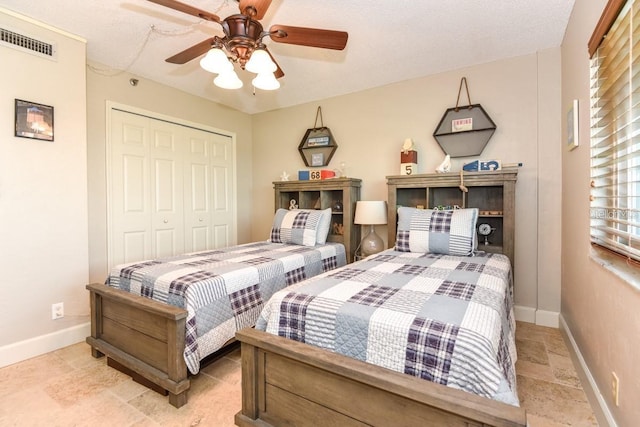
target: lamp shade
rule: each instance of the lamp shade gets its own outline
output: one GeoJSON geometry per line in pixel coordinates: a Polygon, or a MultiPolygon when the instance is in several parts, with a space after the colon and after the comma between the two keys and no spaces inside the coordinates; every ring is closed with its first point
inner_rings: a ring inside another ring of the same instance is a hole
{"type": "Polygon", "coordinates": [[[386,201],[357,201],[356,205],[355,218],[354,220],[355,224],[367,224],[365,225],[383,224],[387,224],[387,206],[386,201]]]}
{"type": "Polygon", "coordinates": [[[202,68],[209,72],[218,74],[231,71],[233,70],[233,66],[222,49],[218,48],[213,48],[200,60],[200,64],[202,68]]]}
{"type": "Polygon", "coordinates": [[[239,78],[235,71],[231,70],[231,71],[224,72],[218,75],[214,80],[214,84],[219,87],[226,89],[238,89],[243,86],[243,82],[239,78]]]}
{"type": "Polygon", "coordinates": [[[265,50],[261,49],[257,49],[252,53],[248,62],[246,63],[245,68],[247,71],[258,74],[265,73],[274,73],[277,69],[277,65],[273,61],[270,56],[265,50]]]}
{"type": "Polygon", "coordinates": [[[270,72],[265,73],[261,73],[256,76],[252,81],[253,86],[259,89],[266,90],[275,90],[279,88],[280,84],[275,77],[274,73],[270,72]]]}

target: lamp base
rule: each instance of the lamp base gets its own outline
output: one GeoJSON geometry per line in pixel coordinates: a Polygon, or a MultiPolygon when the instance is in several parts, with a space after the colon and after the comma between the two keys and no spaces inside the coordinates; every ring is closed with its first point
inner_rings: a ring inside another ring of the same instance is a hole
{"type": "Polygon", "coordinates": [[[375,233],[374,226],[370,224],[370,228],[368,233],[362,240],[360,244],[360,251],[363,256],[368,256],[377,253],[381,252],[384,248],[384,244],[382,239],[375,233]]]}

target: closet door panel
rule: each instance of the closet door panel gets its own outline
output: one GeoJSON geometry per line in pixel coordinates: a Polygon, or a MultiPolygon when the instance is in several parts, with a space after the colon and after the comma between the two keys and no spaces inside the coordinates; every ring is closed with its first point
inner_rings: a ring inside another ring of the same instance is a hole
{"type": "Polygon", "coordinates": [[[149,160],[147,155],[149,142],[146,118],[128,114],[115,110],[112,115],[111,149],[110,166],[111,173],[109,202],[110,206],[110,253],[113,264],[129,262],[150,258],[152,254],[149,217],[151,213],[150,199],[149,160]]]}
{"type": "Polygon", "coordinates": [[[123,257],[123,262],[136,262],[134,261],[145,259],[146,249],[148,245],[149,236],[146,230],[126,232],[122,234],[123,245],[122,249],[123,257]]]}
{"type": "Polygon", "coordinates": [[[154,139],[150,153],[152,168],[152,212],[151,219],[153,258],[177,255],[184,252],[183,203],[183,170],[181,150],[184,136],[182,128],[165,122],[149,119],[149,125],[154,139]]]}
{"type": "Polygon", "coordinates": [[[211,197],[211,177],[210,158],[211,151],[210,134],[203,132],[195,132],[191,131],[189,139],[185,165],[185,211],[184,215],[185,239],[186,250],[191,252],[204,250],[212,248],[213,239],[211,197]]]}
{"type": "Polygon", "coordinates": [[[213,211],[214,239],[216,247],[229,246],[237,243],[234,240],[235,233],[232,227],[235,223],[234,212],[232,200],[233,194],[233,149],[232,140],[230,137],[214,134],[212,144],[213,152],[211,164],[212,168],[213,204],[213,211]]]}

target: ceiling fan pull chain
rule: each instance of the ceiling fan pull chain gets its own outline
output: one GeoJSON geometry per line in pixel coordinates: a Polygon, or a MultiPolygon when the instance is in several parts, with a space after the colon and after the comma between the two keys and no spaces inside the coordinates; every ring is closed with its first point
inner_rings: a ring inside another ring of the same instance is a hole
{"type": "Polygon", "coordinates": [[[321,128],[325,128],[324,127],[323,121],[321,108],[320,105],[317,109],[316,117],[314,125],[314,129],[320,129],[317,127],[318,117],[320,117],[321,128]]]}
{"type": "Polygon", "coordinates": [[[460,96],[462,89],[462,84],[464,83],[467,95],[468,103],[468,108],[471,109],[472,107],[470,99],[469,91],[467,83],[466,77],[462,77],[460,84],[455,110],[457,113],[459,110],[459,102],[460,96]]]}

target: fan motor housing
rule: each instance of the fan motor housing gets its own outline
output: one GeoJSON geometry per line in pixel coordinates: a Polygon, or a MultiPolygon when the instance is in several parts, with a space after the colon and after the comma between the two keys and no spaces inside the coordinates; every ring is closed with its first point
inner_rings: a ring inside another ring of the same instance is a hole
{"type": "Polygon", "coordinates": [[[261,38],[263,31],[263,26],[257,21],[245,15],[237,14],[227,17],[224,21],[224,27],[226,35],[225,45],[228,50],[236,54],[243,68],[248,59],[247,53],[252,50],[258,45],[257,41],[261,38]]]}

